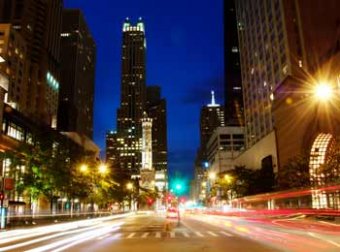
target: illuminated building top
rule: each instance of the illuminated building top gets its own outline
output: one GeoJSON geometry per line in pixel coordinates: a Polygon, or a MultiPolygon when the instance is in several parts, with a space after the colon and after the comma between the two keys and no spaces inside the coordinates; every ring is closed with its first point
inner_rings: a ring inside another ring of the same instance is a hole
{"type": "Polygon", "coordinates": [[[131,25],[129,17],[128,16],[123,24],[123,32],[138,31],[145,32],[145,27],[141,17],[138,20],[137,24],[134,26],[135,25],[131,25]]]}
{"type": "Polygon", "coordinates": [[[217,104],[216,105],[215,98],[215,94],[213,90],[211,92],[211,97],[212,95],[211,100],[211,104],[208,104],[208,107],[217,107],[221,105],[217,104]]]}

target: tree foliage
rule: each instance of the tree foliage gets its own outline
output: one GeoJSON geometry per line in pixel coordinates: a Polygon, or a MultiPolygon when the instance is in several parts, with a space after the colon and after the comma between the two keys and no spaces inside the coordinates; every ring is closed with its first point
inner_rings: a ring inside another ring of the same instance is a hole
{"type": "Polygon", "coordinates": [[[289,159],[287,163],[280,169],[279,174],[279,188],[282,190],[290,189],[294,189],[308,187],[310,186],[309,167],[309,160],[308,155],[299,155],[295,157],[290,159],[289,159]]]}

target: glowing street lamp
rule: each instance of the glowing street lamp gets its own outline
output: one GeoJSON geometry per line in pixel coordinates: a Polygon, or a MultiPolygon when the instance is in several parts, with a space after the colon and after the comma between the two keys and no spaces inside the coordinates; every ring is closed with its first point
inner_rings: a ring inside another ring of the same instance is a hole
{"type": "Polygon", "coordinates": [[[88,170],[88,166],[86,164],[82,164],[80,167],[80,171],[83,173],[86,173],[88,170]]]}
{"type": "Polygon", "coordinates": [[[233,179],[233,177],[231,175],[227,174],[224,175],[224,179],[227,183],[231,183],[233,179]]]}
{"type": "Polygon", "coordinates": [[[208,175],[209,179],[211,180],[215,180],[216,178],[216,173],[214,172],[210,172],[208,175]]]}
{"type": "Polygon", "coordinates": [[[333,88],[331,84],[326,82],[321,82],[315,86],[314,90],[314,94],[316,98],[322,101],[327,101],[331,99],[333,94],[334,89],[333,88]]]}
{"type": "Polygon", "coordinates": [[[108,172],[108,168],[107,165],[103,164],[100,164],[98,168],[99,173],[104,174],[108,172]]]}
{"type": "Polygon", "coordinates": [[[129,183],[127,183],[126,187],[128,190],[132,190],[133,189],[133,185],[130,181],[129,183]]]}

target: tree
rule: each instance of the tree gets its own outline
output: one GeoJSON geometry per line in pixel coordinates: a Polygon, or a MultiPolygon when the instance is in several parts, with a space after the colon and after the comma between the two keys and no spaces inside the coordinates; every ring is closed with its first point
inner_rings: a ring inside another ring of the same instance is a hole
{"type": "Polygon", "coordinates": [[[301,188],[308,187],[310,186],[309,165],[309,160],[308,155],[299,155],[295,157],[288,160],[287,164],[282,167],[279,172],[279,186],[281,190],[301,188]]]}

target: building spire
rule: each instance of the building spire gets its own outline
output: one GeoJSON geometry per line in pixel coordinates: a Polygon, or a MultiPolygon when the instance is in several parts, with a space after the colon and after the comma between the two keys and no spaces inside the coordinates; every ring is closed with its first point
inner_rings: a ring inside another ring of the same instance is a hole
{"type": "Polygon", "coordinates": [[[215,101],[215,95],[213,89],[211,92],[212,99],[211,97],[211,105],[215,105],[216,104],[215,101]]]}
{"type": "Polygon", "coordinates": [[[220,105],[218,104],[216,104],[215,97],[215,93],[212,89],[211,94],[211,103],[207,105],[210,107],[216,107],[220,105]]]}

